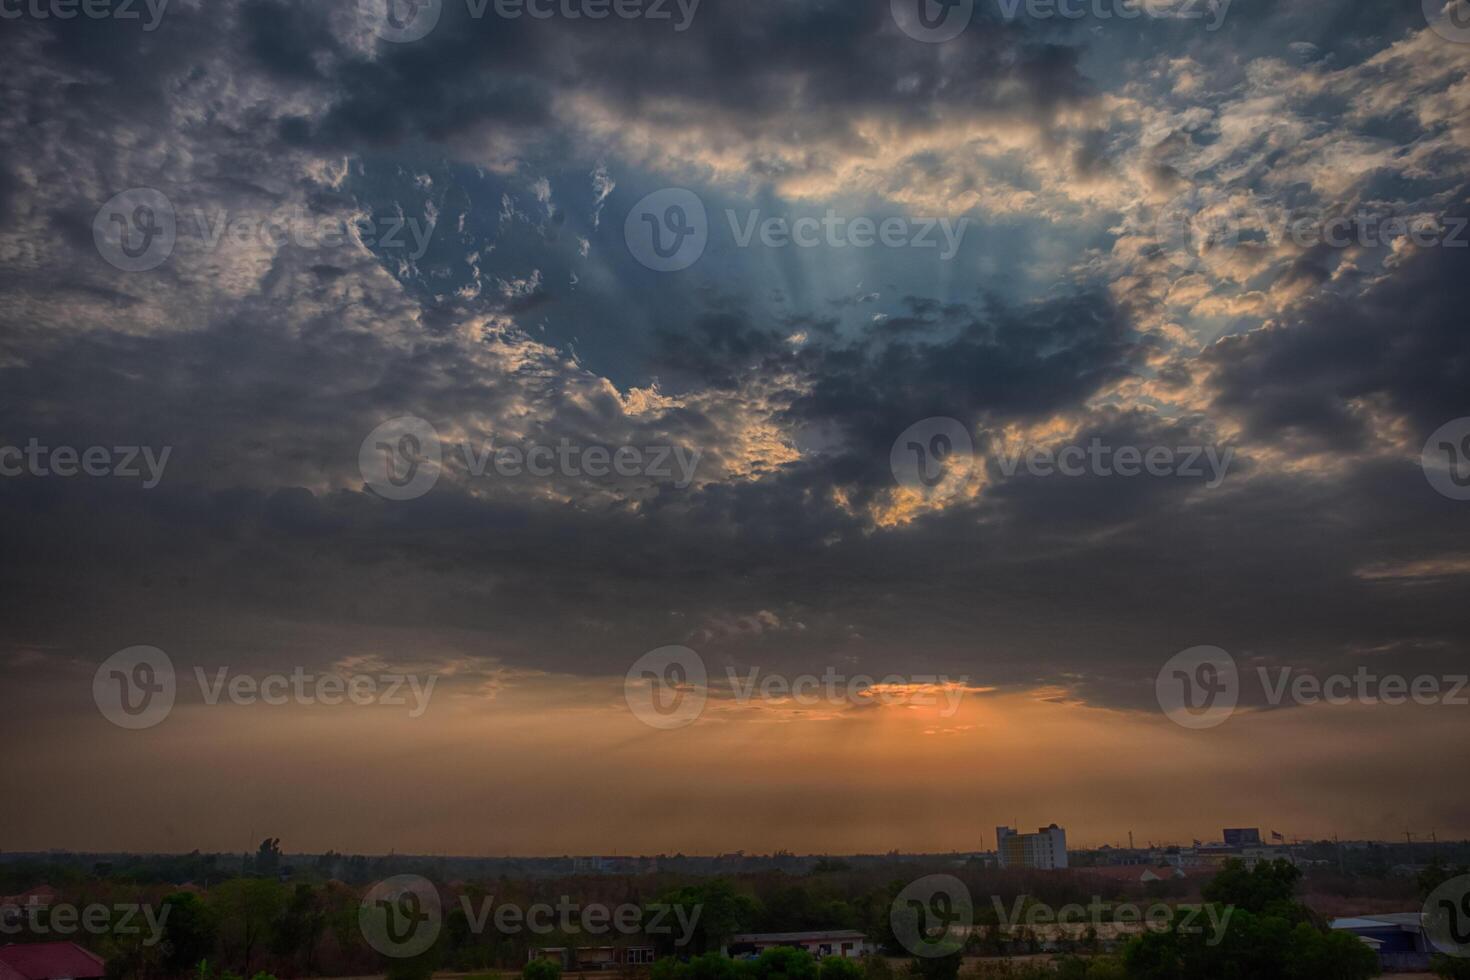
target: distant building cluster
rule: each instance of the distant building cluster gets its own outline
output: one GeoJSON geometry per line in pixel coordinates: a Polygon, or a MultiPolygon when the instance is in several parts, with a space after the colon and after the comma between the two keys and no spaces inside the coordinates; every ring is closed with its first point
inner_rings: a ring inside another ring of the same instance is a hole
{"type": "Polygon", "coordinates": [[[1068,863],[1065,831],[1054,824],[1038,829],[1036,834],[1023,834],[1005,826],[996,827],[998,864],[1002,868],[1023,868],[1041,870],[1066,869],[1068,863]]]}

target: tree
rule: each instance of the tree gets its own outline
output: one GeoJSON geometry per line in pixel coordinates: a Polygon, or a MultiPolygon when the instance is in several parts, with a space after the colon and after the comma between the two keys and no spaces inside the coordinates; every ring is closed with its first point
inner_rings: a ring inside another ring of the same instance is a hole
{"type": "Polygon", "coordinates": [[[651,980],[742,980],[744,974],[743,965],[718,952],[711,952],[690,958],[686,963],[670,957],[656,961],[651,972],[651,980]]]}
{"type": "Polygon", "coordinates": [[[529,961],[524,967],[522,973],[523,980],[560,980],[562,972],[561,965],[552,960],[543,957],[539,957],[529,961]]]}
{"type": "MultiPolygon", "coordinates": [[[[646,907],[644,913],[645,929],[658,917],[667,927],[669,907],[680,906],[687,910],[700,909],[700,913],[687,949],[679,949],[680,953],[700,954],[720,949],[727,937],[748,928],[760,916],[760,905],[752,896],[737,892],[728,879],[718,878],[711,881],[687,886],[664,894],[659,901],[646,907]]],[[[670,952],[674,944],[671,939],[661,944],[670,952]]]]}
{"type": "Polygon", "coordinates": [[[215,913],[195,895],[187,892],[178,892],[164,898],[161,914],[166,913],[163,941],[164,948],[163,967],[168,974],[178,976],[194,972],[200,964],[213,955],[217,939],[218,925],[215,913]]]}
{"type": "Polygon", "coordinates": [[[216,911],[220,918],[222,932],[238,935],[243,974],[249,974],[252,956],[255,950],[268,939],[284,908],[285,898],[283,889],[274,879],[258,878],[235,878],[216,886],[211,895],[216,911]]]}
{"type": "Polygon", "coordinates": [[[818,966],[816,961],[806,950],[795,947],[776,947],[763,951],[758,958],[749,965],[751,976],[756,980],[818,980],[818,966]]]}
{"type": "Polygon", "coordinates": [[[918,980],[956,980],[963,961],[963,951],[957,950],[944,956],[930,957],[917,957],[911,962],[910,974],[918,980]]]}
{"type": "Polygon", "coordinates": [[[1446,980],[1470,980],[1470,959],[1443,955],[1435,955],[1431,960],[1431,969],[1435,975],[1446,980]]]}
{"type": "Polygon", "coordinates": [[[261,843],[256,854],[253,867],[255,873],[263,877],[276,877],[280,871],[281,854],[279,838],[266,838],[261,843]]]}
{"type": "Polygon", "coordinates": [[[313,973],[314,960],[313,955],[317,940],[327,924],[327,913],[322,901],[312,887],[304,883],[296,885],[290,900],[274,924],[272,948],[276,954],[289,960],[304,958],[304,973],[313,973]]]}
{"type": "Polygon", "coordinates": [[[819,966],[819,980],[863,980],[863,971],[857,962],[850,958],[839,956],[829,956],[823,958],[819,966]]]}
{"type": "Polygon", "coordinates": [[[1295,921],[1302,918],[1301,910],[1294,905],[1295,888],[1302,876],[1301,871],[1286,860],[1262,861],[1249,871],[1243,862],[1232,859],[1225,862],[1220,872],[1202,890],[1202,897],[1208,902],[1229,906],[1256,914],[1275,914],[1295,921]]]}

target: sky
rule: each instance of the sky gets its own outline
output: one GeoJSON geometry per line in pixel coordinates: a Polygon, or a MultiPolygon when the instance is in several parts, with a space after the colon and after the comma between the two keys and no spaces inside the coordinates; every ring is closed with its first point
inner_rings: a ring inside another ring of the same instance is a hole
{"type": "Polygon", "coordinates": [[[5,0],[0,13],[0,627],[1,849],[246,850],[268,833],[292,851],[500,854],[972,851],[994,846],[995,826],[1062,824],[1075,844],[1191,839],[1251,825],[1303,837],[1470,836],[1470,796],[1457,772],[1470,731],[1470,330],[1470,4],[1328,0],[1067,0],[617,0],[162,0],[77,11],[49,0],[5,0]]]}

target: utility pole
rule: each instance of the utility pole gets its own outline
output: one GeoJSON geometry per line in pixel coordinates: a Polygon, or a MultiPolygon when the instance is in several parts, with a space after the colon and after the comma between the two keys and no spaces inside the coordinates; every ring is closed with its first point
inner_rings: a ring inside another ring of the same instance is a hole
{"type": "Polygon", "coordinates": [[[1407,864],[1411,867],[1413,867],[1413,837],[1412,833],[1406,830],[1405,834],[1408,847],[1408,857],[1407,864]]]}

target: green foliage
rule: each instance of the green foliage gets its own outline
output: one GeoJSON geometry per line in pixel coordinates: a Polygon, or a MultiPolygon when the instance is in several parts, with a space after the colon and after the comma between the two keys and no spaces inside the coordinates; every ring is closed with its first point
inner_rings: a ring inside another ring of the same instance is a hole
{"type": "Polygon", "coordinates": [[[272,879],[237,878],[224,882],[212,889],[209,896],[212,907],[224,925],[221,938],[227,938],[242,965],[242,972],[249,973],[252,957],[261,944],[268,940],[286,905],[285,891],[279,883],[272,879]]]}
{"type": "Polygon", "coordinates": [[[819,966],[819,980],[862,980],[864,972],[858,962],[850,958],[839,956],[830,956],[823,958],[819,966]]]}
{"type": "Polygon", "coordinates": [[[553,960],[542,957],[538,957],[529,961],[522,970],[522,980],[560,980],[562,969],[560,965],[553,960]]]}
{"type": "Polygon", "coordinates": [[[1268,914],[1299,921],[1304,917],[1293,901],[1296,887],[1302,876],[1301,871],[1288,861],[1280,860],[1259,863],[1249,871],[1243,862],[1233,859],[1227,861],[1213,880],[1201,890],[1205,901],[1235,908],[1259,915],[1268,914]]]}
{"type": "Polygon", "coordinates": [[[888,960],[884,956],[875,954],[867,956],[864,961],[864,980],[892,980],[893,972],[888,960]]]}
{"type": "MultiPolygon", "coordinates": [[[[717,878],[712,880],[686,886],[666,893],[656,902],[645,909],[645,925],[661,914],[656,905],[681,906],[690,914],[698,908],[699,915],[687,948],[678,952],[698,954],[719,950],[728,936],[749,929],[760,916],[761,906],[752,896],[736,891],[729,879],[717,878]]],[[[665,952],[672,951],[673,937],[656,937],[664,940],[665,952]]]]}
{"type": "Polygon", "coordinates": [[[743,972],[739,964],[719,952],[709,952],[683,962],[673,958],[667,958],[657,961],[652,968],[652,980],[742,980],[743,972]]]}
{"type": "Polygon", "coordinates": [[[792,947],[777,947],[765,950],[756,960],[747,964],[747,976],[753,980],[818,980],[818,965],[815,959],[803,949],[792,947]]]}
{"type": "MultiPolygon", "coordinates": [[[[1149,932],[1131,941],[1123,954],[1128,980],[1326,980],[1366,980],[1379,974],[1378,958],[1370,948],[1349,934],[1328,932],[1307,922],[1294,923],[1281,915],[1261,915],[1236,907],[1219,932],[1206,926],[1195,931],[1181,931],[1182,918],[1176,917],[1166,932],[1149,932]]],[[[1264,899],[1267,906],[1277,910],[1283,904],[1275,897],[1264,899]]],[[[1215,910],[1223,918],[1224,910],[1215,910]]]]}
{"type": "Polygon", "coordinates": [[[180,975],[207,969],[207,958],[213,955],[217,939],[218,926],[216,913],[195,895],[187,892],[180,892],[167,896],[163,901],[160,916],[165,913],[163,937],[163,968],[169,975],[180,975]]]}
{"type": "Polygon", "coordinates": [[[1430,968],[1435,975],[1446,980],[1470,980],[1470,958],[1452,957],[1445,955],[1436,955],[1431,960],[1430,968]]]}
{"type": "Polygon", "coordinates": [[[924,957],[917,957],[911,962],[910,973],[917,980],[956,980],[963,962],[963,951],[958,950],[944,956],[924,957]]]}
{"type": "Polygon", "coordinates": [[[1060,957],[1054,964],[1054,980],[1128,980],[1128,976],[1120,960],[1109,957],[1097,957],[1090,959],[1075,957],[1060,957]]]}

